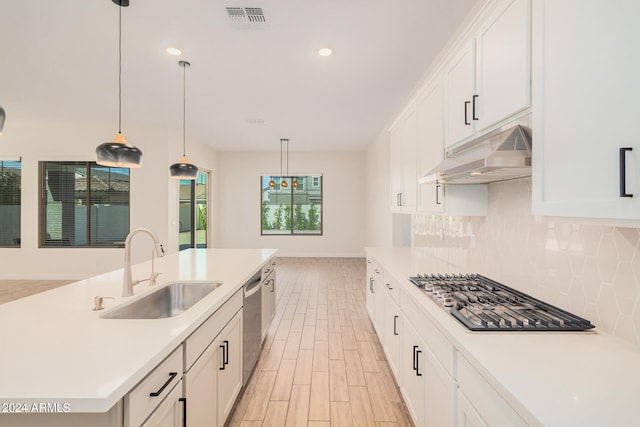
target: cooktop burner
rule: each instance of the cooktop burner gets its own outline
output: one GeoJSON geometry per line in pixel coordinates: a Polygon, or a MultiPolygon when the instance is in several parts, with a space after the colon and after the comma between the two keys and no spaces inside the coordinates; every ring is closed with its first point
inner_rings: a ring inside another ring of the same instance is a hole
{"type": "Polygon", "coordinates": [[[566,311],[478,274],[443,275],[439,274],[419,274],[408,279],[421,289],[468,328],[475,331],[584,331],[595,327],[589,321],[566,311]]]}

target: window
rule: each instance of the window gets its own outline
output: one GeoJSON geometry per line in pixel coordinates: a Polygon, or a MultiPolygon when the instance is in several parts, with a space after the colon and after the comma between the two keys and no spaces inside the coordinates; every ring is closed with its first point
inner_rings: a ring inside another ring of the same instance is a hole
{"type": "Polygon", "coordinates": [[[315,176],[289,177],[281,177],[261,176],[261,235],[322,235],[322,176],[315,176]],[[269,183],[273,180],[275,184],[272,188],[269,183]],[[282,186],[282,182],[286,182],[286,186],[282,186]]]}
{"type": "Polygon", "coordinates": [[[41,197],[40,210],[40,247],[122,247],[129,231],[129,169],[99,166],[94,162],[72,162],[44,161],[40,163],[40,193],[41,197]]]}
{"type": "Polygon", "coordinates": [[[179,191],[179,250],[191,248],[207,248],[207,181],[208,173],[199,171],[196,180],[180,180],[179,191]]]}
{"type": "Polygon", "coordinates": [[[21,161],[0,160],[0,247],[20,247],[21,243],[20,227],[21,207],[21,161]]]}

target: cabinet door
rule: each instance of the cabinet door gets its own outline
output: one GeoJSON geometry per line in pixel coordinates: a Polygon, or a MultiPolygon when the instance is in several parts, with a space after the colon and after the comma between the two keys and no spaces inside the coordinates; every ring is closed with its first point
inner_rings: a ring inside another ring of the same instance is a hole
{"type": "Polygon", "coordinates": [[[182,394],[182,382],[179,382],[176,386],[163,402],[159,405],[149,418],[142,424],[142,427],[185,427],[184,420],[185,420],[186,400],[181,398],[182,394]]]}
{"type": "Polygon", "coordinates": [[[425,351],[425,426],[432,426],[445,427],[449,426],[453,427],[455,422],[455,413],[454,404],[456,396],[456,388],[454,380],[451,378],[431,351],[425,351]]]}
{"type": "Polygon", "coordinates": [[[396,379],[400,379],[401,351],[401,315],[399,307],[389,296],[386,296],[384,306],[384,317],[382,327],[382,345],[387,356],[387,360],[396,379]]]}
{"type": "Polygon", "coordinates": [[[187,409],[188,413],[187,422],[190,427],[207,426],[215,425],[216,415],[218,373],[222,359],[220,356],[221,351],[213,341],[191,368],[184,376],[185,388],[185,396],[187,399],[187,409]]]}
{"type": "Polygon", "coordinates": [[[416,426],[425,426],[425,383],[424,378],[425,356],[426,346],[411,324],[406,319],[403,323],[402,348],[402,385],[401,389],[406,404],[416,426]]]}
{"type": "Polygon", "coordinates": [[[480,28],[476,38],[477,53],[476,60],[476,115],[478,119],[476,130],[481,131],[530,106],[530,58],[531,54],[530,27],[530,0],[503,0],[480,28]]]}
{"type": "Polygon", "coordinates": [[[473,98],[475,87],[474,39],[471,39],[454,55],[444,73],[445,95],[445,129],[446,147],[451,146],[472,135],[475,129],[475,122],[473,118],[473,98]]]}
{"type": "MultiPolygon", "coordinates": [[[[241,309],[226,326],[214,343],[215,347],[219,349],[218,354],[217,405],[217,414],[218,426],[223,426],[229,414],[242,387],[242,319],[243,313],[241,309]]],[[[198,425],[208,425],[206,424],[195,424],[198,425]]]]}
{"type": "Polygon", "coordinates": [[[379,265],[373,259],[367,258],[367,271],[366,294],[366,305],[367,311],[371,320],[374,325],[377,323],[376,319],[376,299],[377,295],[376,293],[380,291],[380,286],[382,286],[383,273],[379,265]]]}
{"type": "Polygon", "coordinates": [[[533,89],[533,134],[535,140],[533,154],[533,214],[544,215],[640,220],[640,139],[635,128],[640,113],[638,69],[640,65],[638,58],[629,48],[629,41],[640,39],[640,28],[636,20],[640,13],[640,1],[616,0],[604,2],[597,0],[534,1],[533,47],[533,89]],[[622,152],[626,173],[621,169],[620,150],[624,147],[631,147],[634,151],[622,152]],[[623,189],[634,197],[620,197],[623,189]]]}
{"type": "MultiPolygon", "coordinates": [[[[440,78],[426,89],[422,97],[418,99],[416,107],[417,134],[416,143],[416,149],[418,165],[418,178],[425,176],[442,161],[444,150],[444,108],[443,88],[440,78]]],[[[418,211],[425,212],[444,212],[444,196],[442,184],[420,184],[418,194],[418,211]]]]}
{"type": "Polygon", "coordinates": [[[415,212],[417,196],[417,178],[416,143],[417,134],[416,123],[416,114],[414,109],[409,109],[395,126],[391,132],[390,149],[391,207],[394,212],[415,212]]]}
{"type": "Polygon", "coordinates": [[[487,427],[486,423],[482,419],[469,402],[463,393],[458,389],[457,396],[457,418],[456,427],[487,427]]]}
{"type": "Polygon", "coordinates": [[[402,181],[403,177],[402,162],[402,153],[403,127],[398,123],[391,131],[390,138],[390,205],[392,211],[398,211],[401,205],[400,199],[402,191],[402,181]]]}
{"type": "Polygon", "coordinates": [[[417,174],[416,144],[417,134],[416,111],[412,110],[408,115],[403,124],[404,129],[403,133],[402,158],[403,171],[402,186],[402,194],[400,199],[403,212],[414,212],[416,208],[417,194],[417,183],[418,179],[417,174]]]}
{"type": "Polygon", "coordinates": [[[262,340],[264,340],[271,322],[271,304],[272,282],[273,278],[271,274],[267,279],[263,281],[262,286],[262,309],[261,313],[262,317],[261,319],[262,331],[262,340]]]}

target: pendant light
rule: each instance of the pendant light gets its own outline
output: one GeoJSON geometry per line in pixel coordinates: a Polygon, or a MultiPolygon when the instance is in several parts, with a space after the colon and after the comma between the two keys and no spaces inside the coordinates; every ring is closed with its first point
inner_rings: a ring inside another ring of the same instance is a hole
{"type": "Polygon", "coordinates": [[[119,6],[119,25],[118,64],[119,68],[118,81],[119,84],[118,89],[118,132],[112,141],[103,143],[96,148],[97,162],[100,165],[112,167],[137,168],[141,166],[141,158],[142,154],[141,150],[127,142],[121,132],[121,112],[122,72],[122,7],[129,7],[129,0],[112,0],[115,4],[119,6]]]}
{"type": "Polygon", "coordinates": [[[280,184],[282,188],[287,188],[288,186],[286,179],[282,179],[282,162],[283,148],[282,150],[283,143],[286,143],[287,149],[287,176],[288,174],[288,144],[289,140],[287,139],[282,139],[280,140],[281,148],[281,182],[280,184]]]}
{"type": "Polygon", "coordinates": [[[6,115],[5,111],[1,105],[0,108],[0,134],[1,136],[3,132],[4,122],[5,124],[6,115]]]}
{"type": "Polygon", "coordinates": [[[170,170],[171,178],[176,179],[195,180],[198,175],[198,168],[194,165],[188,162],[186,155],[186,68],[190,66],[190,63],[186,61],[179,61],[179,66],[183,67],[183,155],[180,161],[171,165],[170,170]]]}

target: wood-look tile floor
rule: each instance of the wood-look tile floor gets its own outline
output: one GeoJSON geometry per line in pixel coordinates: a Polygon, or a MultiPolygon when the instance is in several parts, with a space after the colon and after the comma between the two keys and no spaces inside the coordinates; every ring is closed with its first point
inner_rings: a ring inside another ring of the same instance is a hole
{"type": "Polygon", "coordinates": [[[259,362],[230,419],[226,426],[290,426],[294,427],[307,426],[413,426],[366,310],[365,295],[366,266],[364,258],[277,258],[277,312],[264,343],[259,362]]]}
{"type": "Polygon", "coordinates": [[[74,282],[69,280],[0,280],[0,304],[28,296],[71,283],[74,282]]]}

